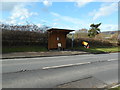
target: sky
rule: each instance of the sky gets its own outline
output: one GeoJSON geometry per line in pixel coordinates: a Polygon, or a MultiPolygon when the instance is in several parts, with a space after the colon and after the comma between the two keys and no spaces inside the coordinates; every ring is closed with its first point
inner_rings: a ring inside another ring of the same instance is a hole
{"type": "Polygon", "coordinates": [[[0,22],[7,24],[16,25],[16,24],[18,25],[35,24],[40,27],[44,25],[48,26],[52,28],[70,29],[75,30],[84,29],[82,28],[90,29],[90,24],[95,24],[102,23],[100,27],[101,31],[113,31],[118,30],[118,4],[117,0],[113,2],[112,0],[100,0],[103,2],[91,0],[84,0],[84,2],[80,0],[71,0],[63,1],[43,0],[37,1],[37,0],[33,2],[29,0],[29,2],[26,0],[23,1],[19,0],[19,2],[15,0],[12,0],[8,2],[8,0],[5,0],[0,3],[0,6],[2,6],[0,9],[0,13],[2,13],[0,17],[0,22]]]}

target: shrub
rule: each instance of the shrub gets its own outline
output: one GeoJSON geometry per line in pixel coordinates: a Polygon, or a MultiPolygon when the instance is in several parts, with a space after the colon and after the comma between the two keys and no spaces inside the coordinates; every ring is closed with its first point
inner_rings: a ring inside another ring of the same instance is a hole
{"type": "Polygon", "coordinates": [[[10,46],[8,47],[13,46],[19,46],[30,45],[30,46],[34,45],[43,46],[47,46],[47,33],[42,33],[31,31],[27,31],[13,30],[2,30],[2,46],[10,46]]]}
{"type": "MultiPolygon", "coordinates": [[[[88,42],[90,46],[97,47],[111,46],[113,46],[113,44],[112,44],[108,41],[99,39],[91,38],[78,38],[80,39],[75,39],[74,42],[74,47],[77,47],[82,46],[82,41],[84,41],[88,42]]],[[[71,47],[72,40],[68,38],[67,39],[67,46],[68,48],[71,47]]]]}

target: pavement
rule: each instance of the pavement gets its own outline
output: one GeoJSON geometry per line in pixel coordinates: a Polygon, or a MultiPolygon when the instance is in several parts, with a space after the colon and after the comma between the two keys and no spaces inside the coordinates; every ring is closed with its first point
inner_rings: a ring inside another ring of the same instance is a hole
{"type": "Polygon", "coordinates": [[[64,56],[75,55],[88,54],[90,54],[88,52],[80,51],[49,51],[47,52],[20,52],[10,53],[2,54],[2,59],[8,59],[21,58],[27,58],[40,57],[44,57],[57,56],[64,56]]]}

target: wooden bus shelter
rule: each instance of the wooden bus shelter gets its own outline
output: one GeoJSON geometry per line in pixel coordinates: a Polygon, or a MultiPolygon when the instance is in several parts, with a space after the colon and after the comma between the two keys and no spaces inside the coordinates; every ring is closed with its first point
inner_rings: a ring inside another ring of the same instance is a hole
{"type": "Polygon", "coordinates": [[[48,47],[49,51],[51,49],[56,49],[60,47],[60,48],[65,49],[66,47],[66,35],[70,32],[74,31],[75,30],[61,29],[56,28],[52,28],[46,31],[48,31],[48,47]]]}

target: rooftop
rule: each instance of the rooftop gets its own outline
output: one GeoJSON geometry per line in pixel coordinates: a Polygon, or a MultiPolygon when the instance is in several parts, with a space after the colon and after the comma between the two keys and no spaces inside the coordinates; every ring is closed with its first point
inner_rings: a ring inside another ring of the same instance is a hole
{"type": "Polygon", "coordinates": [[[58,31],[67,32],[71,32],[76,30],[65,29],[53,28],[46,30],[49,31],[58,31]]]}

